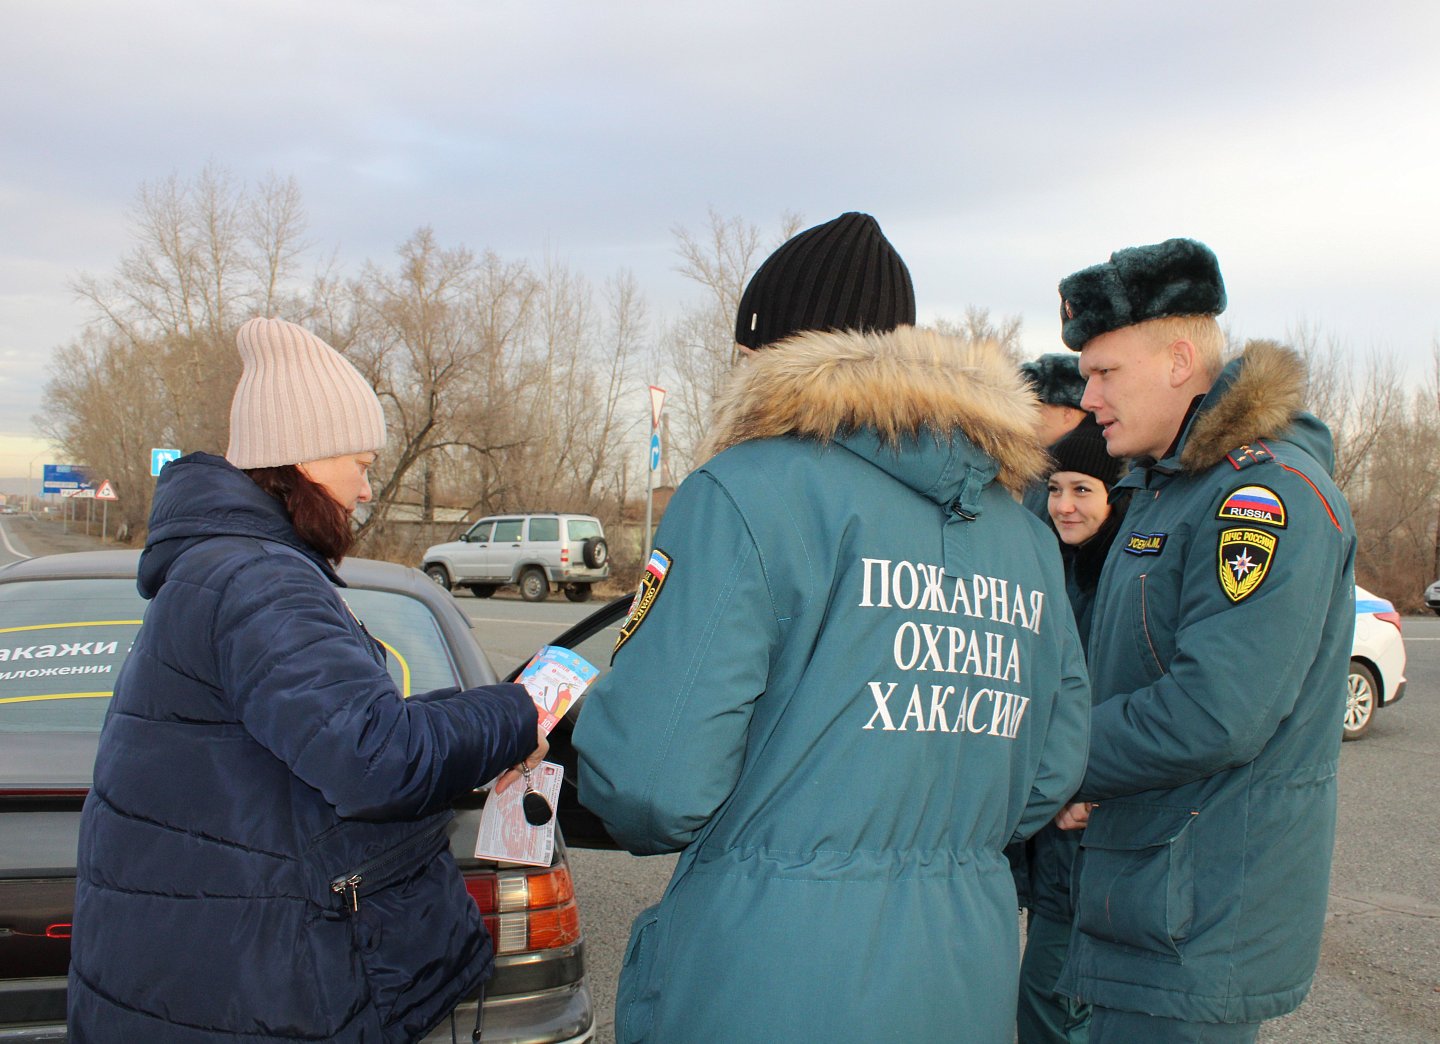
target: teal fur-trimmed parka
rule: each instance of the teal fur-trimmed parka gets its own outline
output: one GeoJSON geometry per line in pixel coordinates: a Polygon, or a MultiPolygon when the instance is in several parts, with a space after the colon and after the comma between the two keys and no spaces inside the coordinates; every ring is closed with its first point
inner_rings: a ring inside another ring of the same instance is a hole
{"type": "Polygon", "coordinates": [[[805,333],[742,361],[718,407],[713,457],[684,481],[670,503],[609,675],[589,694],[575,730],[581,799],[633,853],[682,852],[664,898],[636,919],[622,972],[615,1021],[617,1041],[932,1040],[1009,1041],[1013,1033],[1018,959],[1017,901],[1003,846],[1038,830],[1078,786],[1085,760],[1090,696],[1055,539],[1013,496],[1047,465],[1033,433],[1034,399],[1000,349],[904,327],[887,333],[805,333]]]}
{"type": "Polygon", "coordinates": [[[1334,453],[1328,429],[1302,409],[1306,370],[1295,352],[1256,341],[1225,368],[1162,461],[1141,461],[1116,487],[1133,491],[1125,523],[1108,557],[1094,604],[1089,660],[1095,698],[1090,759],[1079,797],[1098,802],[1082,838],[1075,893],[1075,928],[1060,991],[1099,1005],[1196,1022],[1254,1022],[1290,1012],[1304,999],[1318,962],[1336,820],[1337,772],[1354,620],[1353,575],[1356,535],[1347,504],[1330,477],[1334,453]]]}

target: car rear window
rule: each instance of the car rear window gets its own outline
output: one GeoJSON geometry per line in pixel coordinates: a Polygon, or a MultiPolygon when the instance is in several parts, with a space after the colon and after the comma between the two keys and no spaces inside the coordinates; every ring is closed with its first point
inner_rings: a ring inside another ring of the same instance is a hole
{"type": "MultiPolygon", "coordinates": [[[[139,630],[146,605],[130,579],[61,579],[0,584],[0,732],[55,731],[98,732],[121,666],[139,630]]],[[[436,618],[420,600],[395,592],[348,588],[341,595],[371,632],[387,649],[387,668],[403,695],[460,685],[458,671],[436,618]]]]}
{"type": "Polygon", "coordinates": [[[530,519],[529,530],[529,539],[533,542],[559,542],[559,519],[552,517],[540,517],[530,519]]]}
{"type": "Polygon", "coordinates": [[[145,606],[131,579],[74,579],[0,584],[0,729],[9,732],[44,731],[98,731],[121,665],[139,629],[145,606]]]}
{"type": "Polygon", "coordinates": [[[523,519],[508,519],[499,521],[495,525],[493,542],[518,542],[521,538],[523,519]]]}
{"type": "Polygon", "coordinates": [[[598,537],[602,535],[598,521],[590,519],[572,519],[566,524],[570,540],[582,540],[592,537],[598,537]]]}

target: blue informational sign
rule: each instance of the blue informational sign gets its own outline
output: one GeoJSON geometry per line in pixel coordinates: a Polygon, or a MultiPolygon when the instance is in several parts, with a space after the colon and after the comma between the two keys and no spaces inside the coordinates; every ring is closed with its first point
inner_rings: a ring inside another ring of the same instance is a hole
{"type": "Polygon", "coordinates": [[[181,449],[167,448],[151,448],[151,476],[158,476],[165,465],[183,455],[181,449]]]}
{"type": "Polygon", "coordinates": [[[651,471],[655,471],[659,470],[661,461],[661,446],[659,433],[655,431],[652,435],[650,446],[650,467],[651,471]]]}
{"type": "Polygon", "coordinates": [[[77,490],[91,488],[88,476],[82,468],[72,465],[45,464],[43,468],[41,494],[63,494],[77,490]]]}

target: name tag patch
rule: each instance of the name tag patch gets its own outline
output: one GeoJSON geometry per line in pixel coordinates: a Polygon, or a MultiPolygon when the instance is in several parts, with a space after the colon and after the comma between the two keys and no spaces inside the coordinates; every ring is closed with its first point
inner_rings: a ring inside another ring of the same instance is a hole
{"type": "Polygon", "coordinates": [[[1275,554],[1278,538],[1275,534],[1254,527],[1224,529],[1220,534],[1218,544],[1218,571],[1221,588],[1232,603],[1238,603],[1257,591],[1265,579],[1275,554]]]}
{"type": "Polygon", "coordinates": [[[1123,549],[1128,553],[1141,556],[1160,554],[1169,534],[1161,533],[1145,534],[1132,532],[1128,537],[1123,549]]]}
{"type": "Polygon", "coordinates": [[[1246,485],[1231,492],[1220,507],[1216,517],[1220,519],[1267,525],[1282,529],[1286,527],[1286,508],[1279,496],[1270,488],[1258,485],[1246,485]]]}
{"type": "Polygon", "coordinates": [[[655,549],[648,560],[627,617],[620,630],[611,659],[633,635],[645,619],[658,596],[672,564],[671,558],[659,549],[655,549]]]}

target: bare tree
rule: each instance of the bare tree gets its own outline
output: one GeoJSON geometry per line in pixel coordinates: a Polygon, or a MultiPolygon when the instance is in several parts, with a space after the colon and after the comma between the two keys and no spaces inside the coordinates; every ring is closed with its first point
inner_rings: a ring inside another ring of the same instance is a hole
{"type": "MultiPolygon", "coordinates": [[[[672,325],[667,340],[669,350],[660,370],[667,385],[671,440],[668,450],[677,474],[683,475],[697,462],[694,458],[709,425],[711,406],[737,360],[734,325],[744,287],[764,256],[766,239],[758,227],[739,217],[724,217],[711,208],[706,227],[697,234],[678,224],[673,230],[679,262],[677,270],[703,289],[699,300],[683,309],[672,325]]],[[[787,213],[780,219],[778,235],[770,238],[772,248],[797,233],[803,221],[798,214],[787,213]]]]}
{"type": "Polygon", "coordinates": [[[955,320],[938,316],[933,325],[938,332],[970,342],[988,341],[997,344],[1017,365],[1025,359],[1020,341],[1022,319],[1018,316],[1008,316],[998,320],[992,319],[988,308],[977,306],[967,306],[961,319],[955,320]]]}
{"type": "Polygon", "coordinates": [[[212,166],[188,183],[175,176],[141,186],[130,219],[134,245],[108,278],[82,274],[72,287],[94,310],[88,332],[56,357],[47,389],[45,429],[71,457],[117,476],[143,465],[142,481],[124,480],[121,512],[136,531],[148,514],[152,482],[148,475],[148,449],[161,445],[223,453],[228,435],[228,407],[240,366],[233,344],[234,329],[250,315],[301,309],[301,296],[293,287],[305,224],[294,180],[271,178],[250,191],[222,169],[212,166]],[[116,406],[107,400],[123,396],[129,413],[127,433],[143,428],[143,444],[125,445],[135,460],[118,461],[108,440],[116,406]],[[88,407],[75,395],[102,376],[108,383],[88,407]]]}

